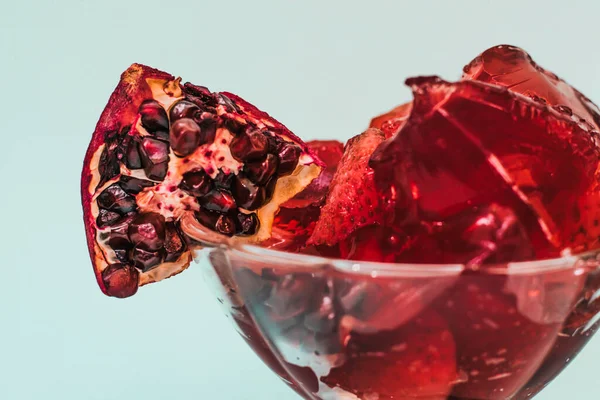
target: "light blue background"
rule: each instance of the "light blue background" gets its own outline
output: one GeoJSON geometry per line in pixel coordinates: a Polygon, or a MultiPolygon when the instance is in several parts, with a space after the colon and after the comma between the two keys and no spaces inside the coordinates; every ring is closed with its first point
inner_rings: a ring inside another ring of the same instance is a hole
{"type": "MultiPolygon", "coordinates": [[[[234,332],[204,285],[198,264],[184,274],[160,284],[145,288],[135,297],[124,302],[104,297],[96,287],[86,248],[79,201],[79,177],[82,159],[94,126],[122,71],[132,62],[145,63],[216,90],[232,90],[273,114],[304,138],[347,138],[362,131],[371,117],[410,98],[403,79],[418,74],[438,74],[450,80],[459,77],[462,66],[481,51],[495,44],[508,43],[524,47],[541,63],[567,79],[593,99],[600,103],[600,56],[597,26],[600,10],[596,2],[530,1],[348,1],[335,0],[211,1],[3,1],[0,11],[0,236],[0,298],[0,399],[95,400],[296,399],[295,395],[268,370],[234,332]]],[[[600,338],[596,338],[576,361],[539,398],[543,400],[598,397],[600,338]]]]}

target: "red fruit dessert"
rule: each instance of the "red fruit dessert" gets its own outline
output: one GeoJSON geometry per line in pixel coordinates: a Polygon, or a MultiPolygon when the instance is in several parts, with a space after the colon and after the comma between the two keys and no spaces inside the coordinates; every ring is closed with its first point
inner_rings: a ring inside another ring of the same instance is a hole
{"type": "Polygon", "coordinates": [[[82,186],[88,243],[101,288],[110,296],[131,296],[139,285],[166,278],[187,267],[193,249],[217,243],[228,243],[211,251],[212,287],[243,338],[270,368],[303,397],[316,400],[471,399],[525,399],[537,393],[575,356],[600,324],[597,317],[600,282],[595,255],[569,255],[597,249],[600,232],[600,153],[598,109],[584,95],[538,65],[520,48],[499,45],[482,53],[465,68],[462,80],[453,84],[432,76],[408,79],[415,99],[373,119],[368,130],[343,145],[335,141],[302,142],[285,127],[236,96],[180,82],[167,74],[136,64],[125,73],[97,127],[85,162],[82,186]],[[238,244],[257,243],[270,249],[238,244]]]}
{"type": "Polygon", "coordinates": [[[334,183],[312,239],[339,248],[343,257],[373,261],[470,263],[475,264],[538,259],[582,252],[597,247],[600,230],[600,191],[597,184],[600,153],[596,128],[599,114],[591,101],[553,74],[541,68],[521,49],[510,46],[497,46],[486,51],[467,66],[461,82],[451,83],[432,77],[410,79],[406,82],[413,90],[414,100],[372,120],[371,127],[380,129],[387,139],[372,152],[364,177],[354,174],[359,183],[344,179],[334,183]],[[359,205],[370,198],[377,198],[382,206],[366,224],[353,224],[349,221],[362,218],[359,205]],[[371,189],[346,205],[340,205],[337,193],[351,193],[362,185],[371,189]],[[340,231],[332,231],[330,227],[336,218],[342,221],[340,231]],[[341,208],[351,218],[339,218],[341,208]]]}
{"type": "Polygon", "coordinates": [[[134,294],[139,286],[164,279],[180,272],[189,265],[192,250],[206,244],[223,242],[232,236],[236,241],[259,242],[269,238],[273,219],[279,207],[304,189],[320,172],[323,165],[307,146],[279,122],[235,95],[228,93],[212,93],[207,88],[186,83],[166,73],[135,63],[123,74],[96,127],[84,161],[82,176],[82,198],[86,231],[90,254],[99,285],[105,294],[117,297],[126,297],[134,294]]]}

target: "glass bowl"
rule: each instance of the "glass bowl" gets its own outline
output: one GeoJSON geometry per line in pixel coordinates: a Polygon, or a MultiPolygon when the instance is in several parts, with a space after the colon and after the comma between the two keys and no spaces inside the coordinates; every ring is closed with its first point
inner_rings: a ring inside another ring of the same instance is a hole
{"type": "Polygon", "coordinates": [[[366,400],[405,399],[522,399],[533,397],[559,374],[587,343],[600,324],[597,315],[600,310],[600,257],[598,252],[547,260],[503,264],[479,268],[462,265],[389,264],[325,258],[283,252],[250,245],[223,245],[209,250],[210,266],[204,270],[210,286],[241,335],[262,360],[304,399],[362,399],[366,400]]]}

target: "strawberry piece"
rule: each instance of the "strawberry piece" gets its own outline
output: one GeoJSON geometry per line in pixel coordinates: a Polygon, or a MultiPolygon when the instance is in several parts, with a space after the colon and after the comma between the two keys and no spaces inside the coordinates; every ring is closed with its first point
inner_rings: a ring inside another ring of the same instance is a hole
{"type": "Polygon", "coordinates": [[[317,223],[313,234],[307,243],[317,245],[324,244],[332,246],[344,239],[358,228],[369,225],[383,223],[383,206],[380,195],[374,188],[373,171],[368,165],[369,158],[373,151],[385,138],[382,132],[377,129],[369,129],[363,133],[349,140],[337,171],[333,178],[327,200],[321,211],[321,215],[317,223]]]}

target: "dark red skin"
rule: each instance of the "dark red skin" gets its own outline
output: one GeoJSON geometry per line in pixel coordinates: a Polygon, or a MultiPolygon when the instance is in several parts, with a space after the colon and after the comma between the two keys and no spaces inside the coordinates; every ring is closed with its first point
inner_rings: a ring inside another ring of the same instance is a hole
{"type": "MultiPolygon", "coordinates": [[[[104,136],[105,132],[118,129],[123,121],[135,121],[138,114],[138,108],[144,100],[153,98],[151,91],[146,83],[146,79],[151,78],[172,81],[175,77],[165,72],[139,64],[132,64],[121,76],[119,83],[113,92],[97,124],[93,134],[84,159],[81,181],[81,192],[84,222],[88,247],[92,263],[95,259],[95,248],[96,224],[91,212],[92,195],[88,192],[92,177],[90,166],[93,155],[104,142],[104,136]]],[[[272,123],[277,134],[283,135],[291,139],[315,160],[315,164],[321,167],[326,166],[305,143],[278,121],[241,98],[231,93],[223,92],[222,94],[229,98],[249,116],[259,119],[267,119],[272,123]]],[[[98,284],[104,294],[109,295],[100,272],[94,265],[94,270],[98,284]]]]}

